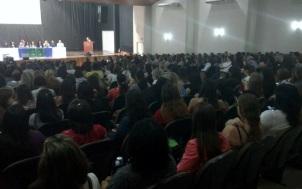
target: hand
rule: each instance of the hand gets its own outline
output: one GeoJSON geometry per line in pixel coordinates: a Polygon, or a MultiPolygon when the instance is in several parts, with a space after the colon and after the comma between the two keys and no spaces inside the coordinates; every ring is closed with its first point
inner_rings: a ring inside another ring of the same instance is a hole
{"type": "Polygon", "coordinates": [[[197,98],[199,97],[195,98],[197,97],[193,98],[192,98],[190,102],[188,108],[188,110],[191,114],[195,109],[195,108],[199,107],[197,106],[203,103],[203,98],[197,98]]]}
{"type": "Polygon", "coordinates": [[[232,125],[240,127],[244,127],[244,123],[240,120],[241,119],[237,117],[237,118],[232,119],[226,122],[226,125],[232,125]]]}

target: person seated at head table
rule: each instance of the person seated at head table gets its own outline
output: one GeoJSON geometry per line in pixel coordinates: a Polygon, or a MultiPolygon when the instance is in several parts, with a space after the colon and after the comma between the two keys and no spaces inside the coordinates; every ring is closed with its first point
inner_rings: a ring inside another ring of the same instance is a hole
{"type": "Polygon", "coordinates": [[[43,48],[43,42],[40,40],[39,39],[37,47],[39,48],[43,48]]]}
{"type": "Polygon", "coordinates": [[[16,46],[15,47],[15,42],[12,41],[10,47],[15,48],[16,46]]]}
{"type": "Polygon", "coordinates": [[[64,47],[64,44],[60,39],[57,44],[57,47],[64,47]]]}
{"type": "Polygon", "coordinates": [[[36,48],[35,42],[33,40],[30,45],[31,48],[36,48]]]}
{"type": "Polygon", "coordinates": [[[43,44],[44,49],[45,48],[49,48],[50,46],[49,42],[46,40],[45,41],[43,44]]]}
{"type": "Polygon", "coordinates": [[[55,40],[51,40],[50,46],[52,47],[56,47],[56,45],[54,41],[55,40]]]}
{"type": "Polygon", "coordinates": [[[25,41],[22,39],[19,44],[19,48],[24,48],[25,46],[25,41]]]}

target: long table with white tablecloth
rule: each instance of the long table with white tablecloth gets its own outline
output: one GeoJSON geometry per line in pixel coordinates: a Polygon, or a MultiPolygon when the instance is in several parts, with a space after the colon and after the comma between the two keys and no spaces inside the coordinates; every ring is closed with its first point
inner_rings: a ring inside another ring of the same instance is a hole
{"type": "Polygon", "coordinates": [[[21,60],[25,57],[27,57],[31,59],[35,59],[52,58],[66,58],[66,47],[54,47],[52,48],[0,48],[0,61],[4,61],[2,60],[6,57],[13,57],[15,61],[16,60],[21,60]]]}

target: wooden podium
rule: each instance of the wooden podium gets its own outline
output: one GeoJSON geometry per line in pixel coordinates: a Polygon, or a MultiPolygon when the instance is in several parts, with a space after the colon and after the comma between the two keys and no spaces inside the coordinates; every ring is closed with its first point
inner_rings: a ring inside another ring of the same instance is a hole
{"type": "Polygon", "coordinates": [[[92,53],[93,51],[93,42],[91,41],[84,41],[83,43],[83,47],[84,53],[92,53]]]}

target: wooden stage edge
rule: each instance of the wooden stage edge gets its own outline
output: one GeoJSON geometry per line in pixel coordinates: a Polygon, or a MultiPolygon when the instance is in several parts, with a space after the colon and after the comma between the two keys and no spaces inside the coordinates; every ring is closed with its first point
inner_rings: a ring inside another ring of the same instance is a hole
{"type": "Polygon", "coordinates": [[[75,61],[78,66],[81,66],[87,59],[87,57],[90,61],[94,61],[96,59],[100,60],[104,59],[108,57],[124,55],[128,55],[125,53],[104,53],[100,51],[94,52],[93,52],[91,56],[87,56],[84,52],[69,51],[68,53],[67,51],[67,56],[64,58],[51,58],[47,57],[31,58],[28,60],[20,60],[16,62],[19,63],[25,63],[29,61],[36,61],[34,60],[43,61],[53,61],[58,60],[66,62],[71,61],[75,61]]]}

